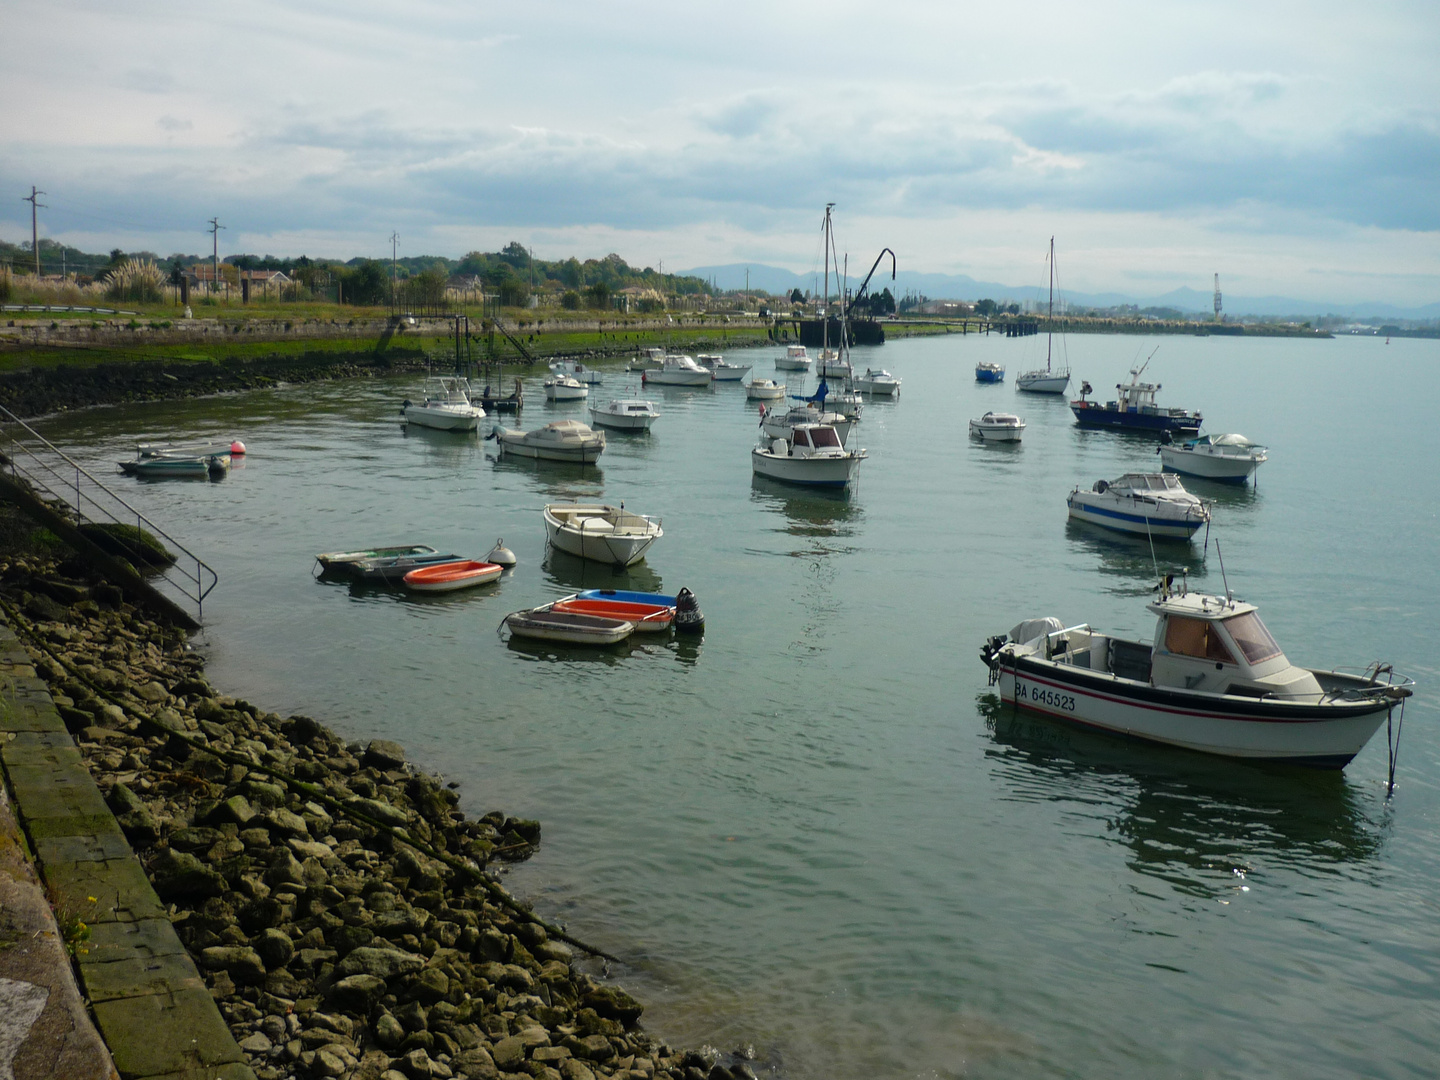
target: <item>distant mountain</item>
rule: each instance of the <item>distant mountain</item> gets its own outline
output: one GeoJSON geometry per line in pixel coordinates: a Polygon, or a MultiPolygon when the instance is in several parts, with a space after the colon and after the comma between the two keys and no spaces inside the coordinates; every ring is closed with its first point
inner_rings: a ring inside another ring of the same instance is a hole
{"type": "MultiPolygon", "coordinates": [[[[1383,302],[1321,302],[1278,296],[1247,297],[1223,294],[1223,312],[1237,316],[1309,317],[1331,315],[1361,319],[1370,317],[1421,320],[1440,318],[1440,302],[1410,308],[1383,302]]],[[[985,297],[1002,302],[1044,301],[1045,293],[1041,286],[1021,287],[977,280],[968,276],[901,271],[893,283],[878,271],[871,283],[872,292],[888,287],[897,298],[911,291],[935,299],[977,300],[985,297]]],[[[714,281],[721,290],[745,289],[748,271],[749,288],[777,294],[797,288],[813,292],[819,291],[818,277],[768,265],[739,263],[677,271],[714,281]]],[[[1110,307],[1133,304],[1139,307],[1168,307],[1191,313],[1210,313],[1213,309],[1213,293],[1184,287],[1150,298],[1110,292],[1096,294],[1065,292],[1068,303],[1090,307],[1110,307]]]]}

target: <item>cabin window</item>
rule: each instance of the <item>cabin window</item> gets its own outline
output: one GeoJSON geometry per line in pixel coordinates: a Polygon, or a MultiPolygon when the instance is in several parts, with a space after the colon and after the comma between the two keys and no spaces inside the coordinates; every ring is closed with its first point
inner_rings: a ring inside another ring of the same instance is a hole
{"type": "Polygon", "coordinates": [[[836,432],[830,428],[813,429],[811,433],[814,447],[819,448],[840,448],[840,443],[836,432]]]}
{"type": "Polygon", "coordinates": [[[1167,620],[1165,645],[1167,650],[1174,654],[1219,661],[1234,664],[1235,660],[1210,621],[1179,616],[1170,616],[1167,620]]]}
{"type": "Polygon", "coordinates": [[[793,434],[792,444],[796,446],[806,447],[810,446],[809,438],[806,432],[802,430],[796,430],[793,434]]]}
{"type": "Polygon", "coordinates": [[[1253,665],[1280,655],[1282,651],[1260,619],[1253,611],[1225,620],[1225,628],[1245,656],[1247,661],[1253,665]]]}

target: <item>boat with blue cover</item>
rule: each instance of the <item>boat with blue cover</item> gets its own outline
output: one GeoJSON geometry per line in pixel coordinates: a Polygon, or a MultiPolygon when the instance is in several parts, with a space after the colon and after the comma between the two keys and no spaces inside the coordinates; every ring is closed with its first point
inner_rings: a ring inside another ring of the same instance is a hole
{"type": "Polygon", "coordinates": [[[1003,382],[1005,374],[1005,368],[997,363],[985,361],[976,363],[975,373],[976,381],[982,383],[998,383],[1003,382]]]}
{"type": "Polygon", "coordinates": [[[1197,436],[1203,420],[1201,413],[1178,408],[1163,408],[1155,404],[1155,397],[1162,385],[1141,382],[1139,378],[1149,363],[1148,359],[1141,367],[1131,369],[1132,381],[1128,384],[1116,384],[1117,399],[1103,404],[1087,400],[1092,391],[1089,382],[1083,382],[1080,399],[1071,402],[1071,408],[1080,426],[1090,428],[1108,428],[1157,433],[1165,432],[1190,437],[1197,436]]]}

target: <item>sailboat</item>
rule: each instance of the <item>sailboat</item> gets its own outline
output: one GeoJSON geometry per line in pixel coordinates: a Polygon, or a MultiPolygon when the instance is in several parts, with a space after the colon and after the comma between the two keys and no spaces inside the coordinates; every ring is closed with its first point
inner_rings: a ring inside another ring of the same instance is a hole
{"type": "Polygon", "coordinates": [[[1054,240],[1053,235],[1050,242],[1049,263],[1049,302],[1047,322],[1047,355],[1044,369],[1036,369],[1022,373],[1016,379],[1017,390],[1035,393],[1064,394],[1071,380],[1068,362],[1064,368],[1052,368],[1055,278],[1054,240]]]}

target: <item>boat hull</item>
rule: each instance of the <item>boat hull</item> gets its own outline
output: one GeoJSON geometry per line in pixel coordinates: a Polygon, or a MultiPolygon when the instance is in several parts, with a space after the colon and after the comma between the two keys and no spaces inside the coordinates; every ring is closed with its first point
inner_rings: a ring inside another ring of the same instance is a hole
{"type": "Polygon", "coordinates": [[[786,358],[782,357],[775,360],[774,366],[777,370],[790,371],[810,371],[813,361],[806,358],[786,358]]]}
{"type": "Polygon", "coordinates": [[[999,383],[1004,381],[1005,369],[993,366],[977,365],[975,372],[976,381],[982,383],[999,383]]]}
{"type": "Polygon", "coordinates": [[[900,380],[881,380],[870,379],[862,376],[854,378],[854,386],[857,391],[875,396],[893,397],[899,395],[900,385],[900,380]]]}
{"type": "Polygon", "coordinates": [[[1160,515],[1152,504],[1144,504],[1128,499],[1124,501],[1085,498],[1089,492],[1074,492],[1066,499],[1070,518],[1116,531],[1155,538],[1190,539],[1207,520],[1198,513],[1181,517],[1160,515]]]}
{"type": "Polygon", "coordinates": [[[782,399],[787,391],[784,384],[768,387],[751,384],[746,386],[746,395],[749,400],[769,401],[782,399]]]}
{"type": "Polygon", "coordinates": [[[1084,401],[1071,402],[1072,411],[1081,427],[1090,428],[1107,428],[1157,433],[1167,431],[1173,434],[1197,435],[1203,421],[1200,414],[1173,415],[1163,411],[1147,412],[1132,409],[1122,410],[1084,401]]]}
{"type": "Polygon", "coordinates": [[[594,424],[610,429],[624,431],[648,431],[656,418],[656,414],[622,414],[608,413],[593,407],[589,410],[594,424]]]}
{"type": "Polygon", "coordinates": [[[1159,451],[1163,466],[1169,471],[1225,483],[1244,485],[1265,458],[1239,457],[1235,455],[1215,455],[1162,446],[1159,451]]]}
{"type": "Polygon", "coordinates": [[[467,560],[461,562],[437,564],[412,570],[403,576],[402,582],[409,589],[422,592],[450,592],[492,582],[498,578],[504,569],[500,565],[467,560]]]}
{"type": "Polygon", "coordinates": [[[588,387],[584,385],[573,387],[548,385],[544,388],[547,401],[563,401],[582,400],[588,397],[588,387]]]}
{"type": "Polygon", "coordinates": [[[1048,372],[1029,372],[1018,375],[1015,381],[1017,390],[1035,393],[1064,394],[1069,386],[1070,378],[1068,374],[1064,376],[1054,375],[1048,372]]]}
{"type": "Polygon", "coordinates": [[[407,423],[436,430],[457,431],[467,432],[476,430],[485,413],[479,408],[459,406],[427,407],[423,405],[412,405],[405,408],[404,415],[407,423]]]}
{"type": "Polygon", "coordinates": [[[1366,744],[1386,718],[1392,703],[1382,700],[1350,701],[1321,704],[1260,699],[1168,689],[1033,657],[1016,657],[1002,652],[996,674],[1002,699],[1020,708],[1060,720],[1165,745],[1229,757],[1338,769],[1343,768],[1366,744]]]}
{"type": "Polygon", "coordinates": [[[637,603],[606,598],[592,598],[575,597],[555,602],[550,607],[553,612],[584,614],[634,623],[636,632],[663,632],[670,629],[675,615],[673,606],[637,603]]]}
{"type": "Polygon", "coordinates": [[[634,630],[632,622],[578,614],[552,612],[536,609],[512,613],[506,617],[505,624],[514,635],[531,639],[581,645],[613,645],[629,637],[634,630]]]}
{"type": "Polygon", "coordinates": [[[702,369],[698,372],[680,371],[667,371],[650,369],[642,372],[642,384],[650,385],[686,387],[708,387],[712,381],[711,373],[707,370],[702,369]]]}
{"type": "Polygon", "coordinates": [[[755,475],[792,484],[807,486],[841,488],[852,482],[861,459],[858,455],[798,457],[780,456],[768,451],[757,448],[752,450],[752,468],[755,475]]]}
{"type": "Polygon", "coordinates": [[[969,426],[971,436],[990,442],[1021,442],[1024,430],[1023,423],[1017,426],[985,424],[971,419],[969,426]]]}
{"type": "Polygon", "coordinates": [[[442,563],[451,563],[462,561],[459,556],[451,553],[393,558],[384,558],[337,564],[336,569],[346,570],[359,580],[375,583],[395,584],[401,582],[406,574],[417,569],[442,563]]]}
{"type": "MultiPolygon", "coordinates": [[[[622,511],[623,516],[619,524],[613,524],[598,515],[556,515],[548,505],[543,512],[549,543],[558,550],[582,558],[621,567],[629,566],[643,559],[650,548],[664,533],[659,524],[622,511]]],[[[595,507],[596,510],[608,510],[613,508],[595,507]]]]}
{"type": "Polygon", "coordinates": [[[352,572],[355,564],[364,560],[396,558],[411,558],[440,555],[439,550],[427,545],[399,545],[395,546],[344,552],[330,552],[317,554],[316,559],[324,570],[352,572]]]}
{"type": "Polygon", "coordinates": [[[579,446],[565,446],[547,445],[525,441],[523,436],[512,438],[502,436],[498,437],[498,444],[503,453],[535,459],[576,464],[591,464],[597,461],[604,448],[604,442],[579,446]]]}

